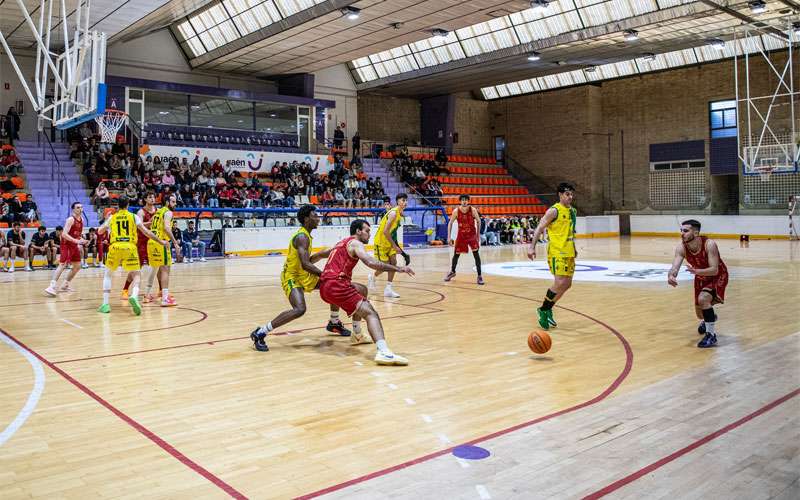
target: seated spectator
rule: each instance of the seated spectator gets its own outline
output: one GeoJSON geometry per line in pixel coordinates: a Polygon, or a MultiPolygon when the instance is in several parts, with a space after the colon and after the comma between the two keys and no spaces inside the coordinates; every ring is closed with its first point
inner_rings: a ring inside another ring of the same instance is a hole
{"type": "Polygon", "coordinates": [[[51,248],[49,244],[49,237],[44,226],[40,226],[35,234],[33,234],[27,250],[28,254],[29,263],[28,267],[33,270],[35,266],[33,262],[36,255],[44,255],[47,263],[42,267],[49,269],[54,267],[53,262],[53,257],[51,254],[51,248]]]}
{"type": "Polygon", "coordinates": [[[207,193],[206,205],[210,208],[219,208],[219,200],[215,189],[211,187],[207,193]]]}
{"type": "Polygon", "coordinates": [[[199,249],[199,255],[201,263],[206,261],[205,256],[206,244],[200,239],[199,232],[195,230],[195,225],[194,221],[189,221],[187,229],[184,231],[182,243],[184,256],[187,256],[190,263],[194,262],[192,255],[192,249],[195,247],[199,249]]]}
{"type": "Polygon", "coordinates": [[[49,236],[49,243],[51,247],[51,254],[55,260],[56,255],[60,254],[60,249],[61,235],[63,230],[63,226],[57,226],[53,232],[49,236]]]}
{"type": "Polygon", "coordinates": [[[9,249],[7,245],[6,237],[4,232],[0,231],[0,257],[2,260],[2,271],[5,272],[7,271],[7,266],[9,253],[9,249]]]}
{"type": "Polygon", "coordinates": [[[101,207],[110,205],[110,194],[104,182],[101,182],[95,190],[93,197],[93,202],[96,206],[101,207]]]}
{"type": "Polygon", "coordinates": [[[498,235],[497,230],[497,221],[494,220],[490,220],[487,225],[485,234],[486,238],[486,243],[492,246],[500,244],[498,235]]]}
{"type": "Polygon", "coordinates": [[[11,213],[11,209],[9,204],[2,198],[0,198],[0,221],[7,224],[11,224],[14,220],[13,214],[11,213]]]}
{"type": "Polygon", "coordinates": [[[3,152],[2,157],[0,157],[0,175],[16,175],[22,168],[21,162],[17,156],[14,149],[4,149],[3,152]]]}
{"type": "Polygon", "coordinates": [[[88,140],[93,138],[94,134],[90,127],[88,123],[84,122],[81,126],[78,132],[81,139],[88,141],[88,140]]]}
{"type": "Polygon", "coordinates": [[[100,259],[98,249],[98,236],[95,228],[90,228],[85,236],[86,244],[81,249],[84,264],[91,253],[93,257],[93,267],[99,267],[100,263],[100,259]]]}
{"type": "Polygon", "coordinates": [[[439,148],[436,153],[435,157],[435,161],[437,162],[439,167],[445,167],[447,163],[448,159],[447,155],[444,149],[445,148],[439,148]]]}
{"type": "Polygon", "coordinates": [[[129,182],[126,187],[124,193],[125,197],[126,197],[130,200],[136,200],[138,197],[138,191],[136,186],[133,182],[129,182]]]}
{"type": "Polygon", "coordinates": [[[38,207],[33,198],[33,194],[28,194],[26,201],[22,203],[22,220],[26,222],[31,222],[36,221],[41,219],[41,216],[38,207]]]}
{"type": "Polygon", "coordinates": [[[334,203],[335,197],[330,187],[327,187],[323,193],[321,198],[322,200],[323,206],[330,206],[334,203]]]}
{"type": "MultiPolygon", "coordinates": [[[[17,257],[21,257],[24,263],[27,259],[27,249],[25,243],[25,236],[21,229],[21,226],[19,222],[14,222],[11,230],[8,231],[6,237],[6,244],[9,250],[9,257],[11,266],[8,271],[13,273],[15,270],[15,262],[17,257]]],[[[30,266],[26,264],[25,271],[32,271],[30,266]]]]}
{"type": "Polygon", "coordinates": [[[170,170],[166,170],[162,176],[161,179],[161,183],[165,186],[174,187],[175,185],[175,178],[170,170]]]}
{"type": "Polygon", "coordinates": [[[24,220],[24,211],[22,203],[18,197],[9,198],[8,203],[10,211],[10,215],[13,222],[20,222],[24,220]]]}
{"type": "Polygon", "coordinates": [[[339,206],[344,206],[345,202],[345,199],[342,191],[338,189],[335,192],[334,196],[335,204],[339,206]]]}

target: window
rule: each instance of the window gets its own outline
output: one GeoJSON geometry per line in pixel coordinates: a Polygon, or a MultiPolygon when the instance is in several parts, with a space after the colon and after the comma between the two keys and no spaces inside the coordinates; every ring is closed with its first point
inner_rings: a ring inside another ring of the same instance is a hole
{"type": "Polygon", "coordinates": [[[204,127],[249,130],[253,130],[253,109],[254,103],[243,101],[234,101],[216,97],[191,95],[191,127],[204,127]]]}
{"type": "Polygon", "coordinates": [[[188,125],[187,95],[174,93],[147,90],[145,94],[145,123],[161,124],[179,126],[184,126],[188,125]]]}
{"type": "Polygon", "coordinates": [[[728,137],[736,137],[738,134],[737,124],[736,105],[736,100],[727,100],[723,101],[709,102],[709,112],[710,134],[712,139],[728,137]]]}
{"type": "Polygon", "coordinates": [[[705,160],[694,160],[690,161],[683,161],[665,162],[651,163],[651,171],[675,170],[688,169],[705,168],[706,164],[705,160]]]}
{"type": "Polygon", "coordinates": [[[255,108],[256,118],[256,130],[266,134],[276,133],[293,134],[297,134],[297,107],[285,105],[269,103],[257,103],[255,108]]]}

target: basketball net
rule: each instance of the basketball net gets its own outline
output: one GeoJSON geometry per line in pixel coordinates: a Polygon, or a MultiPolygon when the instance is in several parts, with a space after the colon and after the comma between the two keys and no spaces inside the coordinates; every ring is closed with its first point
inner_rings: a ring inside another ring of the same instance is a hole
{"type": "Polygon", "coordinates": [[[94,118],[101,130],[101,142],[106,143],[115,143],[116,139],[117,133],[127,119],[127,113],[113,108],[109,108],[102,114],[94,118]]]}

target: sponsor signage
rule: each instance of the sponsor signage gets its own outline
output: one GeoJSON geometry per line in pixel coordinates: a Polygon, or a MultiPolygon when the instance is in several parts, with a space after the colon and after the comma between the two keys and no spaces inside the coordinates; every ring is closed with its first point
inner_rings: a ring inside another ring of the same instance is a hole
{"type": "Polygon", "coordinates": [[[147,145],[142,148],[141,154],[147,157],[160,157],[163,163],[173,160],[179,163],[185,157],[190,164],[196,156],[202,161],[206,156],[212,164],[217,158],[224,165],[230,165],[235,171],[265,173],[269,173],[275,161],[289,163],[294,161],[310,163],[313,168],[318,167],[317,173],[326,173],[332,169],[333,165],[328,156],[298,153],[287,153],[258,151],[206,148],[183,147],[156,145],[147,145]]]}

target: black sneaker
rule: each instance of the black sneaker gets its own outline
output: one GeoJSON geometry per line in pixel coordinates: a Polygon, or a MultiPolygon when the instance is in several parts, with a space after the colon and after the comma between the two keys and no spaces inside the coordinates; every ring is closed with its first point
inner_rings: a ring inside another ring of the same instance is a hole
{"type": "Polygon", "coordinates": [[[702,340],[697,344],[697,348],[709,348],[715,346],[717,343],[717,339],[716,334],[706,333],[702,340]]]}
{"type": "Polygon", "coordinates": [[[335,322],[330,319],[326,327],[327,331],[337,334],[340,336],[347,337],[351,336],[351,331],[344,327],[344,326],[340,319],[335,322]]]}
{"type": "Polygon", "coordinates": [[[698,332],[698,334],[703,335],[706,333],[706,328],[705,323],[704,321],[700,323],[697,330],[698,332]]]}
{"type": "Polygon", "coordinates": [[[250,337],[254,344],[254,348],[258,351],[264,352],[269,351],[269,349],[265,341],[266,333],[260,331],[260,327],[254,330],[250,335],[250,337]]]}

